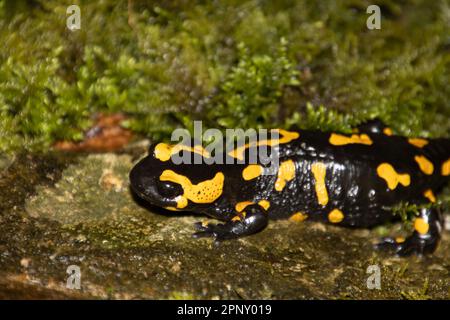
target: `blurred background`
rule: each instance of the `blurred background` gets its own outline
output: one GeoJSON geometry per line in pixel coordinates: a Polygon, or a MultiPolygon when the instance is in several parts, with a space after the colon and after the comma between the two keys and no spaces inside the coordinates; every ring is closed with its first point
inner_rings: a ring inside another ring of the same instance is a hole
{"type": "Polygon", "coordinates": [[[383,0],[377,2],[381,10],[381,29],[368,30],[366,23],[369,15],[366,10],[372,1],[306,1],[300,0],[260,1],[138,1],[78,1],[0,0],[0,150],[5,151],[19,148],[45,150],[58,141],[81,141],[93,123],[96,114],[121,114],[120,126],[153,139],[167,139],[174,127],[192,128],[192,120],[203,120],[205,126],[218,128],[235,127],[289,127],[293,125],[347,131],[356,123],[377,116],[392,126],[396,133],[412,136],[448,136],[450,125],[450,71],[450,5],[448,0],[427,1],[415,0],[383,0]],[[80,30],[70,31],[65,22],[71,16],[65,11],[72,3],[80,7],[80,30]]]}

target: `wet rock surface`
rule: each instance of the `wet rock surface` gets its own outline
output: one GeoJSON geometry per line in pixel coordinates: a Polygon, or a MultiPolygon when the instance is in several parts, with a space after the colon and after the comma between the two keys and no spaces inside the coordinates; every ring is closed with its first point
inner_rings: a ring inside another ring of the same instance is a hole
{"type": "MultiPolygon", "coordinates": [[[[434,256],[423,258],[396,258],[373,251],[372,245],[380,235],[380,230],[353,230],[309,222],[280,221],[271,223],[265,231],[253,236],[216,245],[209,239],[192,239],[194,222],[209,219],[201,216],[168,212],[152,208],[133,197],[129,191],[128,172],[138,157],[131,154],[105,154],[72,156],[53,154],[42,156],[20,155],[0,158],[0,298],[81,298],[220,299],[307,299],[315,298],[346,299],[425,299],[430,298],[449,299],[450,243],[449,231],[445,231],[442,243],[434,256]],[[65,288],[69,275],[65,272],[70,265],[79,266],[81,273],[81,289],[77,290],[65,288]],[[371,265],[379,265],[381,273],[381,289],[368,289],[367,280],[370,275],[366,269],[371,265]]],[[[396,230],[400,226],[392,225],[387,230],[396,230]]]]}

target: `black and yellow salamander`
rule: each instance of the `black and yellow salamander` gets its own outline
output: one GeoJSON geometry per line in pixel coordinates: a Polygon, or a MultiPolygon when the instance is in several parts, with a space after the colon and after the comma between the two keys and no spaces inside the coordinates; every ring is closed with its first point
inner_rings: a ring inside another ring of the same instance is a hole
{"type": "MultiPolygon", "coordinates": [[[[246,236],[263,230],[271,219],[313,220],[349,227],[372,227],[383,223],[395,217],[392,208],[402,202],[413,204],[436,203],[436,195],[450,179],[450,139],[435,139],[409,138],[393,135],[391,130],[378,119],[360,125],[352,135],[303,130],[295,131],[279,130],[279,138],[276,142],[279,154],[279,166],[274,174],[264,174],[265,166],[258,163],[222,164],[173,164],[171,157],[174,153],[187,152],[203,157],[208,156],[200,146],[191,148],[179,148],[163,143],[154,144],[150,148],[149,155],[136,164],[130,173],[131,189],[140,197],[154,205],[171,210],[199,212],[225,222],[217,224],[205,224],[197,223],[195,237],[213,237],[218,241],[246,236]]],[[[407,238],[384,238],[375,247],[393,250],[397,255],[426,254],[433,253],[438,244],[443,226],[443,217],[436,206],[425,204],[413,222],[415,231],[407,238]]],[[[244,155],[248,148],[248,144],[226,155],[237,158],[244,155]]]]}

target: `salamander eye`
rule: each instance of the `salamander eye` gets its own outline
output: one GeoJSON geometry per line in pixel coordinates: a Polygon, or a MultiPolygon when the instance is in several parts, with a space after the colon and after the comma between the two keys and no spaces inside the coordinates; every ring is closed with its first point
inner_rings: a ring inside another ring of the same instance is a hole
{"type": "Polygon", "coordinates": [[[173,182],[167,181],[159,181],[157,184],[157,188],[159,193],[162,197],[169,198],[175,198],[175,197],[183,194],[183,190],[181,186],[178,184],[173,182]]]}

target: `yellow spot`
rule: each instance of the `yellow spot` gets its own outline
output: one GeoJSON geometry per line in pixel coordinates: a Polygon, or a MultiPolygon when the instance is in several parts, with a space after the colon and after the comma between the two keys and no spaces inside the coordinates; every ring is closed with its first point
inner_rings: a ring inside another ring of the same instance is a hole
{"type": "MultiPolygon", "coordinates": [[[[250,201],[242,201],[244,202],[240,202],[235,205],[235,209],[237,212],[241,212],[242,211],[248,206],[254,204],[254,202],[250,201]]],[[[258,202],[259,207],[260,206],[266,210],[270,207],[270,202],[267,200],[262,200],[258,202]]]]}
{"type": "Polygon", "coordinates": [[[203,227],[207,227],[209,224],[209,222],[205,220],[201,222],[201,224],[203,227]]]}
{"type": "Polygon", "coordinates": [[[249,201],[242,201],[244,202],[240,202],[235,205],[235,209],[237,212],[241,212],[243,210],[249,205],[253,204],[253,202],[249,201]]]}
{"type": "Polygon", "coordinates": [[[172,211],[178,211],[178,209],[177,208],[168,206],[169,207],[165,207],[165,209],[172,211]]]}
{"type": "Polygon", "coordinates": [[[291,221],[297,222],[301,222],[307,219],[308,215],[305,214],[301,212],[296,212],[298,213],[294,213],[289,219],[291,221]]]}
{"type": "Polygon", "coordinates": [[[442,169],[441,172],[443,176],[447,176],[450,175],[450,159],[448,160],[442,165],[442,169]]]}
{"type": "Polygon", "coordinates": [[[339,146],[343,145],[352,144],[361,144],[370,145],[373,143],[369,136],[367,134],[363,134],[359,135],[358,134],[354,134],[350,137],[339,134],[332,133],[329,139],[329,142],[333,145],[339,146]]]}
{"type": "Polygon", "coordinates": [[[262,146],[266,145],[267,146],[278,146],[276,145],[287,143],[299,137],[299,132],[292,132],[281,129],[277,129],[274,131],[278,131],[282,138],[277,139],[273,139],[257,141],[251,142],[239,147],[234,150],[230,151],[228,154],[232,157],[242,160],[244,159],[244,153],[246,149],[253,147],[262,146]]]}
{"type": "Polygon", "coordinates": [[[235,222],[242,221],[243,218],[244,220],[246,216],[246,212],[244,211],[242,212],[241,212],[237,215],[232,218],[231,221],[235,222]]]}
{"type": "Polygon", "coordinates": [[[293,132],[281,129],[278,129],[279,134],[280,134],[283,136],[279,141],[278,143],[282,144],[287,143],[298,138],[299,137],[299,133],[297,132],[293,132]]]}
{"type": "Polygon", "coordinates": [[[262,200],[258,202],[258,205],[265,209],[265,210],[269,210],[268,209],[270,206],[270,202],[266,200],[262,200]]]}
{"type": "Polygon", "coordinates": [[[425,146],[429,143],[427,140],[419,138],[412,138],[408,139],[408,142],[413,145],[419,148],[423,148],[425,146]]]}
{"type": "Polygon", "coordinates": [[[275,183],[275,190],[278,191],[282,191],[288,181],[294,179],[295,175],[295,165],[293,161],[292,160],[288,160],[283,162],[282,162],[279,168],[278,173],[277,179],[275,183]]]}
{"type": "Polygon", "coordinates": [[[210,157],[210,156],[209,152],[205,150],[202,146],[198,145],[191,147],[184,145],[181,144],[171,145],[164,143],[160,143],[155,146],[154,153],[154,157],[160,160],[161,161],[168,161],[171,157],[173,155],[183,150],[189,151],[195,153],[202,155],[204,157],[210,157]]]}
{"type": "Polygon", "coordinates": [[[400,182],[403,186],[409,186],[410,184],[410,175],[408,174],[398,174],[395,170],[391,165],[387,163],[382,163],[384,164],[379,165],[377,169],[378,176],[379,176],[386,181],[389,189],[394,190],[400,182]]]}
{"type": "Polygon", "coordinates": [[[344,214],[338,209],[334,209],[328,214],[328,218],[331,223],[337,223],[341,222],[344,218],[344,214]]]}
{"type": "Polygon", "coordinates": [[[263,167],[259,165],[253,164],[251,164],[244,169],[242,173],[244,180],[251,180],[260,176],[263,172],[263,167]]]}
{"type": "Polygon", "coordinates": [[[397,237],[396,236],[395,241],[398,243],[402,243],[406,240],[405,239],[404,237],[399,237],[401,236],[397,237]]]}
{"type": "Polygon", "coordinates": [[[325,182],[326,172],[326,167],[324,163],[314,163],[311,168],[311,170],[314,176],[315,180],[315,189],[319,204],[325,206],[328,202],[329,201],[328,194],[325,182]]]}
{"type": "Polygon", "coordinates": [[[211,203],[221,196],[223,190],[224,180],[224,176],[222,172],[217,172],[213,179],[203,181],[196,184],[191,183],[190,179],[171,170],[164,170],[160,177],[160,181],[170,181],[181,185],[184,193],[176,198],[177,204],[177,208],[183,208],[187,206],[189,200],[196,203],[211,203]]]}
{"type": "Polygon", "coordinates": [[[430,189],[429,189],[425,191],[424,194],[425,197],[430,200],[430,202],[434,203],[436,202],[436,198],[432,190],[430,189]]]}
{"type": "Polygon", "coordinates": [[[426,157],[422,156],[415,156],[415,160],[418,164],[422,172],[423,172],[428,175],[432,175],[434,171],[434,167],[433,163],[429,161],[426,157]]]}
{"type": "Polygon", "coordinates": [[[185,208],[188,204],[188,199],[184,196],[179,196],[175,198],[175,200],[177,203],[177,208],[181,208],[179,209],[185,208]]]}
{"type": "Polygon", "coordinates": [[[429,224],[422,218],[416,218],[414,222],[414,227],[417,232],[423,235],[428,233],[429,229],[429,224]]]}
{"type": "Polygon", "coordinates": [[[383,131],[384,134],[388,136],[392,136],[393,134],[393,132],[391,128],[385,128],[383,131]]]}
{"type": "Polygon", "coordinates": [[[241,221],[241,217],[238,215],[234,216],[231,220],[231,221],[236,222],[237,221],[241,221]]]}
{"type": "Polygon", "coordinates": [[[155,147],[154,152],[154,157],[162,161],[168,161],[170,158],[172,154],[171,152],[173,148],[174,147],[164,143],[160,143],[155,147]]]}

